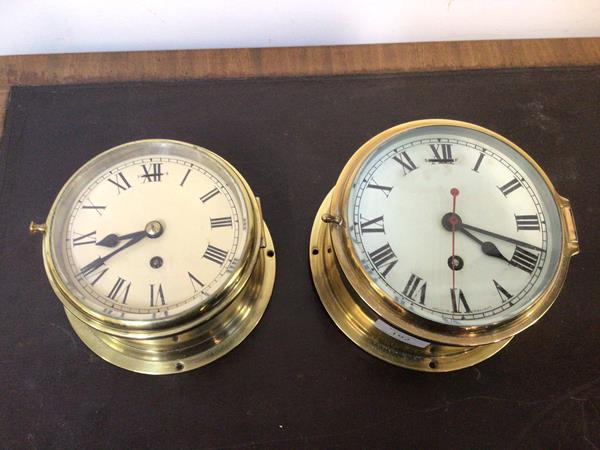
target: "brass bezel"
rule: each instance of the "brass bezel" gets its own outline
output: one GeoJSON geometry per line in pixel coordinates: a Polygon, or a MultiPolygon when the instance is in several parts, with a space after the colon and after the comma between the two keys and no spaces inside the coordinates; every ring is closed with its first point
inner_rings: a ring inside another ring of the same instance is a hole
{"type": "MultiPolygon", "coordinates": [[[[319,212],[317,219],[322,221],[330,231],[332,252],[335,256],[337,264],[329,270],[339,270],[351,288],[370,310],[396,328],[428,341],[457,346],[478,346],[505,341],[534,323],[547,311],[555,300],[566,278],[570,257],[578,253],[579,249],[577,235],[569,201],[558,194],[548,177],[536,162],[522,149],[504,137],[492,131],[476,125],[459,121],[443,119],[429,119],[405,123],[388,129],[376,135],[359,148],[344,167],[331,193],[331,200],[324,210],[319,212]],[[344,218],[348,216],[348,201],[352,184],[365,161],[380,144],[397,134],[418,128],[437,125],[454,126],[467,128],[486,134],[501,141],[524,157],[540,175],[548,188],[556,205],[561,224],[562,236],[562,244],[558,266],[553,278],[545,289],[531,305],[521,314],[508,321],[482,326],[454,326],[442,324],[425,319],[400,306],[372,281],[360,263],[352,245],[349,230],[344,218]]],[[[313,271],[313,277],[317,284],[317,277],[324,276],[330,277],[331,273],[318,274],[313,271]]],[[[334,292],[336,296],[345,294],[334,292]]]]}
{"type": "MultiPolygon", "coordinates": [[[[395,365],[415,370],[431,372],[443,372],[456,370],[473,365],[492,356],[506,345],[512,338],[508,338],[495,343],[476,346],[451,346],[430,342],[418,347],[394,337],[378,328],[377,322],[381,321],[394,328],[372,310],[352,290],[340,267],[332,244],[329,224],[323,221],[323,215],[327,215],[331,200],[331,191],[323,202],[314,221],[310,239],[309,260],[314,283],[321,301],[329,315],[344,334],[361,348],[374,356],[395,365]]],[[[394,330],[406,335],[402,330],[394,330]]]]}
{"type": "MultiPolygon", "coordinates": [[[[63,186],[59,192],[51,208],[43,228],[44,235],[42,252],[45,269],[51,286],[67,312],[67,316],[82,339],[97,353],[102,348],[101,344],[89,344],[97,339],[88,337],[94,335],[106,343],[109,336],[115,342],[121,340],[157,342],[163,338],[171,338],[184,335],[219,316],[235,300],[243,297],[248,306],[243,311],[244,317],[251,321],[256,317],[246,309],[254,307],[252,303],[261,303],[262,309],[256,321],[260,318],[271,294],[275,271],[274,247],[263,220],[259,199],[253,195],[251,188],[239,172],[226,160],[205,148],[179,141],[164,139],[147,139],[125,143],[105,151],[93,158],[76,171],[63,186]],[[210,299],[198,307],[174,316],[141,321],[125,320],[100,314],[88,307],[71,294],[60,276],[51,254],[52,238],[52,231],[56,210],[64,193],[86,167],[97,160],[131,145],[137,145],[146,143],[160,144],[169,143],[185,146],[201,153],[206,157],[211,158],[223,168],[239,187],[247,212],[248,240],[240,258],[242,262],[229,279],[210,299]],[[257,292],[255,288],[249,290],[249,284],[264,283],[267,288],[260,290],[260,302],[256,299],[248,299],[248,292],[257,292]],[[268,262],[260,262],[268,251],[268,262]],[[257,275],[262,280],[257,282],[257,275]],[[252,276],[254,281],[249,283],[252,276]]],[[[116,352],[105,352],[100,356],[120,366],[136,371],[136,363],[122,363],[123,357],[118,356],[116,352]]],[[[180,371],[168,365],[157,363],[158,371],[151,368],[152,364],[139,371],[146,373],[168,373],[180,371]],[[170,367],[169,371],[163,371],[170,367]]],[[[41,226],[34,224],[30,228],[32,232],[38,232],[41,226]]],[[[176,351],[180,340],[178,337],[174,342],[172,351],[176,351]]],[[[120,345],[121,350],[128,352],[128,345],[120,345]]],[[[195,368],[207,362],[192,364],[195,368]]],[[[211,354],[216,354],[220,351],[212,349],[211,354]]],[[[231,348],[232,339],[227,339],[231,348]]]]}

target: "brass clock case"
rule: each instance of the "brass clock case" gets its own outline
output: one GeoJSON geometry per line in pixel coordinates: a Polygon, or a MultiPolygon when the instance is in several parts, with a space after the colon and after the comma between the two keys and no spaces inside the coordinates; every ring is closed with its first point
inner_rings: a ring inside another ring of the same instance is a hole
{"type": "Polygon", "coordinates": [[[86,324],[66,308],[67,317],[76,333],[91,350],[110,363],[132,371],[149,374],[169,374],[191,370],[205,365],[223,356],[242,342],[258,324],[269,302],[272,293],[275,277],[275,263],[274,246],[269,232],[265,225],[265,247],[260,251],[250,277],[241,290],[218,314],[186,330],[156,338],[127,338],[115,336],[98,330],[86,324]]]}
{"type": "Polygon", "coordinates": [[[43,233],[43,261],[51,286],[64,307],[68,319],[76,333],[89,348],[108,362],[128,370],[148,374],[167,374],[188,371],[205,365],[224,355],[238,345],[255,327],[264,313],[271,296],[275,278],[276,262],[274,245],[268,229],[262,218],[260,202],[240,173],[224,159],[206,149],[178,141],[155,139],[126,143],[95,157],[100,158],[111,152],[117,152],[123,147],[135,144],[172,144],[188,146],[219,163],[235,181],[239,187],[248,212],[248,238],[241,262],[226,283],[220,288],[202,305],[172,317],[160,317],[155,320],[124,320],[99,314],[80,301],[69,290],[61,278],[52,255],[52,227],[59,199],[71,181],[77,178],[93,159],[76,172],[63,187],[52,207],[44,224],[30,223],[30,233],[43,233]]]}
{"type": "Polygon", "coordinates": [[[505,346],[513,336],[533,324],[550,308],[563,286],[571,257],[579,252],[577,233],[569,201],[559,195],[545,173],[526,152],[510,141],[494,132],[470,123],[443,119],[431,119],[410,122],[393,127],[375,136],[358,149],[343,169],[336,184],[323,202],[315,218],[310,239],[309,257],[313,280],[321,301],[336,324],[351,340],[364,350],[388,362],[411,369],[426,371],[448,371],[470,366],[488,358],[505,346]],[[399,133],[432,125],[446,125],[470,128],[498,139],[523,156],[541,176],[549,190],[559,212],[562,234],[562,244],[558,267],[552,279],[541,293],[524,312],[510,320],[485,326],[463,326],[442,324],[422,318],[398,304],[372,280],[361,264],[352,244],[348,225],[343,218],[348,217],[349,197],[353,182],[367,158],[384,142],[399,133]]]}

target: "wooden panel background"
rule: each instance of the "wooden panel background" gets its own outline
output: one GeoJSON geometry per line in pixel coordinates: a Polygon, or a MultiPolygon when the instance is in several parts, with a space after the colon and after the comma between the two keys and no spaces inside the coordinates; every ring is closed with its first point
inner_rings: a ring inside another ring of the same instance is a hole
{"type": "Polygon", "coordinates": [[[91,53],[14,56],[0,57],[0,124],[4,123],[5,106],[11,86],[137,80],[177,80],[211,78],[230,78],[276,76],[301,76],[404,72],[452,71],[491,68],[545,67],[562,66],[584,66],[600,64],[600,38],[579,38],[575,39],[554,39],[446,42],[348,46],[329,46],[251,49],[187,50],[175,51],[91,53]]]}

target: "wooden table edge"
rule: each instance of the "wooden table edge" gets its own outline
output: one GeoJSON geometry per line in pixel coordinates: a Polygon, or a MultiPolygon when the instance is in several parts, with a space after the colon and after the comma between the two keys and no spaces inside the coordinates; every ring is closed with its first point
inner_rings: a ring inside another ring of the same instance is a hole
{"type": "Polygon", "coordinates": [[[83,53],[7,56],[0,56],[0,123],[3,127],[9,92],[12,86],[126,81],[181,80],[215,78],[242,78],[280,76],[312,76],[449,71],[504,68],[575,66],[587,66],[600,64],[600,38],[565,38],[551,39],[469,41],[302,47],[193,50],[128,52],[83,53]]]}

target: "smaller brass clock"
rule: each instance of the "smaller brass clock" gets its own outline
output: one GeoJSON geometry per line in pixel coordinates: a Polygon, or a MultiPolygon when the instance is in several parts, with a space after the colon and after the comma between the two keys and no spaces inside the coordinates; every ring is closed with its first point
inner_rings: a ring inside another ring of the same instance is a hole
{"type": "Polygon", "coordinates": [[[325,199],[315,218],[310,243],[310,260],[313,279],[322,303],[339,328],[353,341],[366,351],[393,364],[422,371],[451,371],[475,364],[491,356],[507,344],[512,337],[537,321],[553,304],[565,280],[570,259],[579,249],[575,225],[569,201],[559,195],[546,175],[527,153],[499,134],[469,123],[440,119],[409,122],[384,131],[365,143],[347,163],[333,189],[325,199]]]}
{"type": "Polygon", "coordinates": [[[269,232],[263,221],[260,203],[244,179],[227,161],[206,149],[178,141],[154,139],[127,143],[111,149],[90,160],[69,179],[58,195],[44,224],[30,224],[31,232],[43,232],[43,260],[51,286],[62,303],[73,329],[89,348],[104,359],[125,369],[150,374],[166,374],[191,370],[215,360],[239,344],[259,322],[271,296],[275,274],[275,252],[269,232]]]}

